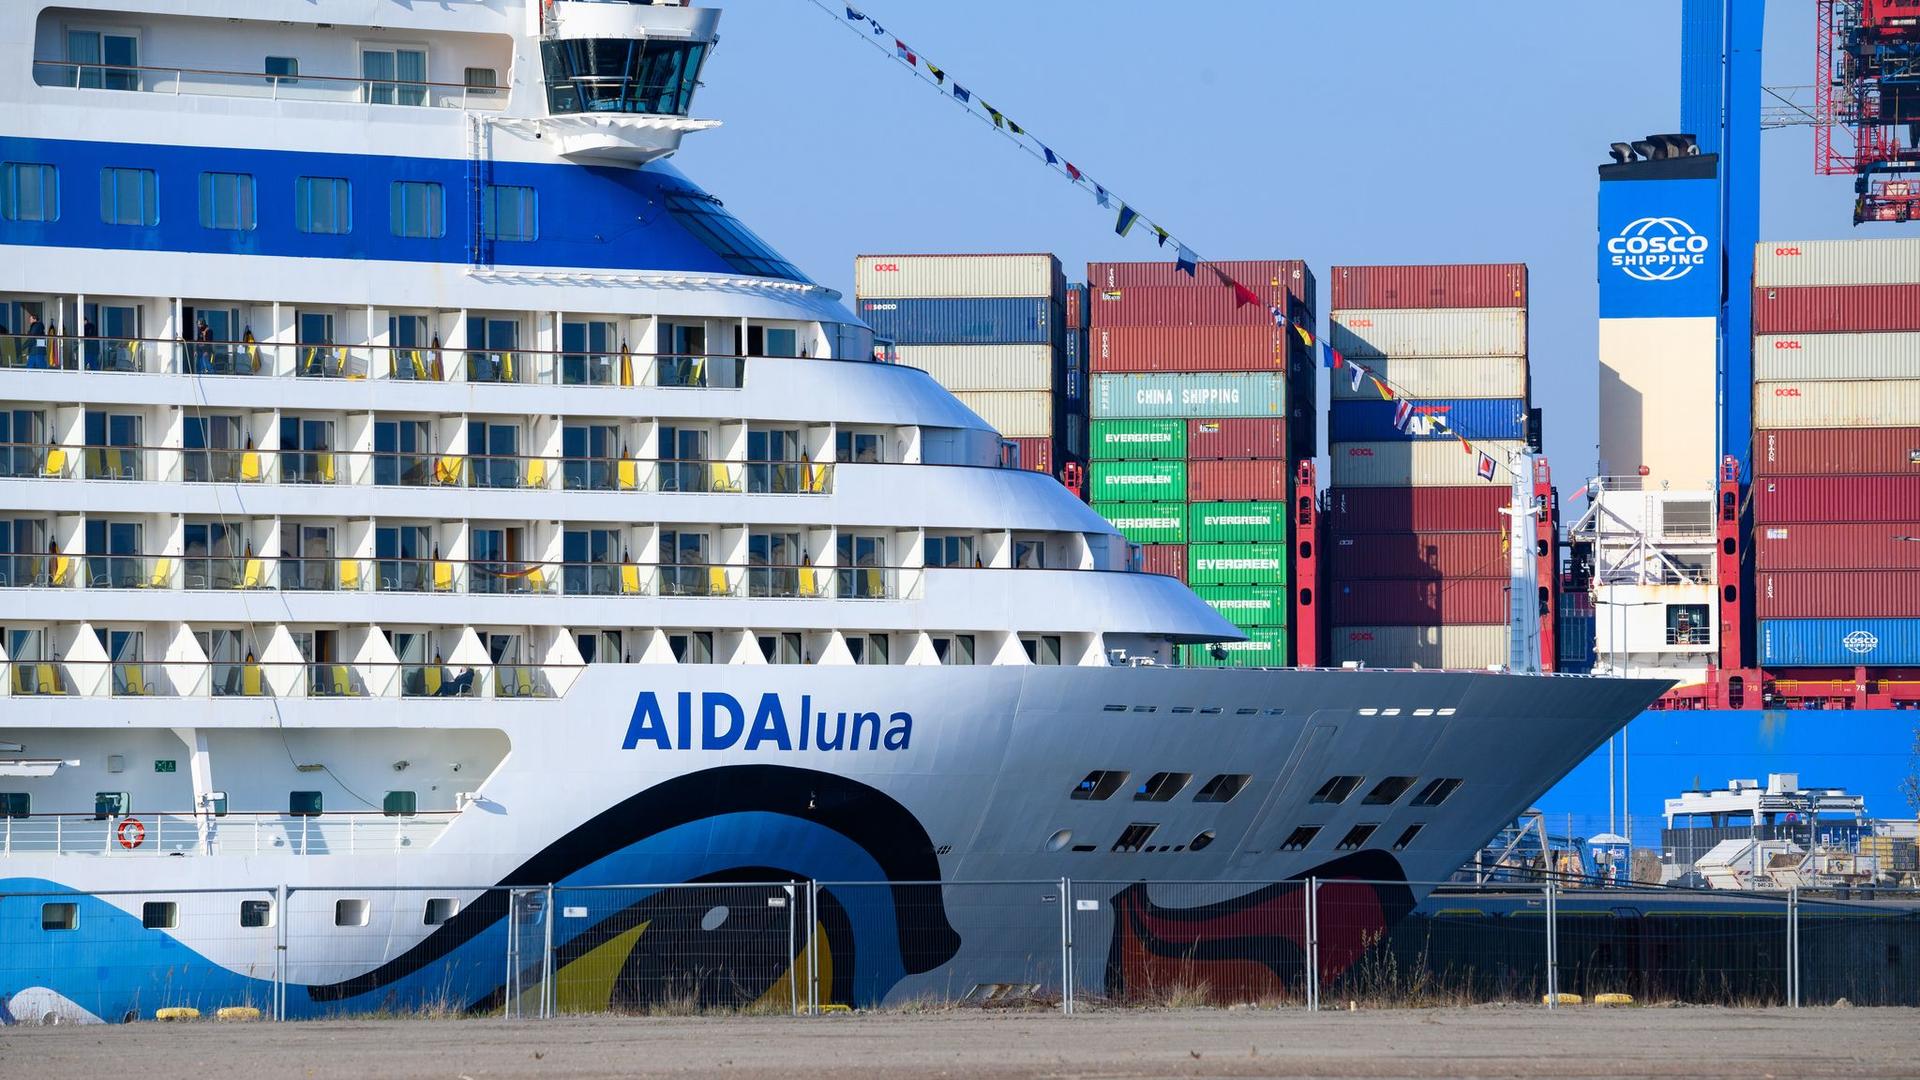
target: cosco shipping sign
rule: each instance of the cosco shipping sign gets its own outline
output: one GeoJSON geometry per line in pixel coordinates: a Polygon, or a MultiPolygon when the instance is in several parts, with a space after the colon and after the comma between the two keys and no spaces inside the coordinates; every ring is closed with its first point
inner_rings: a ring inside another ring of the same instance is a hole
{"type": "Polygon", "coordinates": [[[1721,252],[1715,182],[1710,176],[1695,179],[1609,180],[1601,182],[1597,269],[1601,318],[1714,317],[1721,302],[1721,252]]]}

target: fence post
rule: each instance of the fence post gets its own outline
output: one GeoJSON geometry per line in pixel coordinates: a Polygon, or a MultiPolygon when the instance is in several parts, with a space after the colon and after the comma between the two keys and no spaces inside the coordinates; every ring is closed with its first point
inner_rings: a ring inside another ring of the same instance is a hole
{"type": "Polygon", "coordinates": [[[1072,912],[1071,879],[1064,877],[1060,881],[1059,902],[1061,923],[1060,930],[1062,973],[1062,1013],[1071,1017],[1074,1010],[1074,975],[1072,955],[1072,930],[1073,916],[1072,912]]]}
{"type": "Polygon", "coordinates": [[[1306,924],[1307,1006],[1309,1011],[1319,1011],[1319,918],[1318,903],[1319,879],[1310,877],[1306,886],[1305,920],[1306,924]]]}
{"type": "Polygon", "coordinates": [[[808,1015],[817,1016],[820,1011],[818,988],[818,930],[820,923],[818,912],[819,882],[809,879],[808,886],[807,961],[808,1015]]]}
{"type": "Polygon", "coordinates": [[[1801,1003],[1800,980],[1799,909],[1798,886],[1790,886],[1787,908],[1787,947],[1786,970],[1788,1007],[1797,1009],[1801,1003]]]}
{"type": "Polygon", "coordinates": [[[1549,878],[1545,886],[1546,986],[1545,1002],[1548,1009],[1556,1009],[1559,995],[1557,965],[1557,894],[1554,880],[1549,878]]]}
{"type": "Polygon", "coordinates": [[[796,936],[798,899],[796,886],[791,882],[783,886],[789,918],[786,955],[788,960],[790,1003],[790,1016],[799,1016],[798,988],[802,961],[798,953],[796,936]]]}
{"type": "Polygon", "coordinates": [[[555,905],[555,892],[553,884],[549,883],[546,889],[541,985],[541,1019],[550,1019],[557,1010],[557,1002],[552,985],[554,948],[553,935],[557,912],[555,905]]]}
{"type": "Polygon", "coordinates": [[[289,923],[290,915],[287,905],[288,888],[282,884],[276,887],[275,904],[275,924],[277,928],[275,938],[275,956],[272,1009],[275,1021],[284,1021],[286,1017],[286,995],[289,923]]]}

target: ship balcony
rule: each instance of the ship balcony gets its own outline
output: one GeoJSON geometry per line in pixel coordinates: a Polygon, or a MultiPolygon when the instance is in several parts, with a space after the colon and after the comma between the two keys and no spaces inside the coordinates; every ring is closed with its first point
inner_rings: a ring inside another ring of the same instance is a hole
{"type": "Polygon", "coordinates": [[[39,87],[70,88],[85,92],[123,92],[181,96],[210,96],[277,101],[434,108],[496,113],[507,108],[508,90],[479,76],[473,83],[449,83],[391,77],[368,77],[187,67],[162,67],[47,59],[33,60],[33,77],[39,87]]]}
{"type": "Polygon", "coordinates": [[[12,698],[73,700],[103,698],[125,701],[184,699],[309,699],[364,700],[431,697],[553,699],[561,686],[578,673],[579,665],[502,663],[475,665],[345,661],[327,662],[256,660],[215,661],[35,660],[6,660],[5,691],[12,698]]]}
{"type": "Polygon", "coordinates": [[[459,812],[422,812],[404,815],[356,812],[312,814],[161,812],[128,814],[41,814],[0,816],[0,855],[93,855],[118,858],[191,855],[243,855],[276,854],[309,855],[387,853],[429,849],[459,812]]]}

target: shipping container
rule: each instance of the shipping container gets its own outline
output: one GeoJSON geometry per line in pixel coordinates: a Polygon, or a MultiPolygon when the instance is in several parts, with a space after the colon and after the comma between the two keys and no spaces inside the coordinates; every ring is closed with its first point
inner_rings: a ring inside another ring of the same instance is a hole
{"type": "Polygon", "coordinates": [[[1809,475],[1818,476],[1870,473],[1920,475],[1920,427],[1857,429],[1787,429],[1755,432],[1754,441],[1754,463],[1757,476],[1809,475]]]}
{"type": "Polygon", "coordinates": [[[1243,628],[1248,636],[1245,641],[1216,643],[1211,645],[1184,645],[1180,647],[1181,665],[1191,667],[1283,667],[1288,665],[1288,631],[1282,627],[1243,628]]]}
{"type": "Polygon", "coordinates": [[[1263,303],[1271,305],[1288,299],[1312,309],[1315,303],[1315,288],[1313,276],[1305,263],[1297,260],[1271,261],[1228,261],[1199,264],[1192,273],[1179,270],[1172,261],[1161,260],[1148,262],[1090,263],[1088,269],[1089,290],[1121,288],[1160,287],[1231,287],[1230,282],[1241,284],[1259,295],[1263,303]]]}
{"type": "Polygon", "coordinates": [[[1092,415],[1096,418],[1128,419],[1162,417],[1284,417],[1286,412],[1286,377],[1278,374],[1109,374],[1093,376],[1092,415]]]}
{"type": "Polygon", "coordinates": [[[1263,325],[1212,327],[1095,327],[1089,331],[1090,369],[1096,373],[1119,372],[1249,372],[1286,371],[1289,359],[1284,333],[1273,327],[1270,320],[1263,325]]]}
{"type": "Polygon", "coordinates": [[[1461,442],[1452,441],[1332,443],[1329,448],[1331,485],[1339,487],[1443,487],[1494,486],[1505,494],[1511,481],[1503,466],[1509,455],[1525,449],[1524,441],[1491,441],[1474,444],[1474,451],[1483,452],[1498,462],[1492,481],[1483,479],[1477,474],[1478,452],[1463,451],[1461,442]]]}
{"type": "Polygon", "coordinates": [[[1753,308],[1753,330],[1757,334],[1920,331],[1920,284],[1895,285],[1821,286],[1755,288],[1753,308]]]}
{"type": "Polygon", "coordinates": [[[888,338],[900,345],[1000,345],[1023,344],[1055,345],[1063,341],[1062,313],[1051,298],[897,298],[893,299],[861,299],[857,305],[859,315],[879,336],[888,338]]]}
{"type": "Polygon", "coordinates": [[[1182,287],[1103,288],[1090,290],[1089,298],[1092,328],[1168,328],[1235,327],[1279,330],[1271,310],[1274,305],[1265,299],[1249,300],[1231,287],[1207,285],[1182,287]]]}
{"type": "MultiPolygon", "coordinates": [[[[1753,424],[1759,428],[1865,428],[1910,427],[1920,425],[1920,379],[1896,380],[1775,382],[1755,383],[1753,424]]],[[[1920,370],[1920,358],[1915,359],[1916,370],[1920,370]]]]}
{"type": "Polygon", "coordinates": [[[1920,284],[1920,240],[1909,238],[1861,240],[1763,241],[1756,246],[1755,283],[1759,287],[1840,285],[1920,284]]]}
{"type": "Polygon", "coordinates": [[[1281,627],[1289,625],[1290,593],[1284,585],[1200,585],[1192,587],[1195,594],[1228,621],[1239,627],[1281,627]]]}
{"type": "Polygon", "coordinates": [[[1288,536],[1288,503],[1284,501],[1221,501],[1217,502],[1195,502],[1186,508],[1188,537],[1195,543],[1287,542],[1288,536]]]}
{"type": "Polygon", "coordinates": [[[1091,422],[1090,457],[1094,460],[1184,460],[1187,456],[1187,421],[1175,419],[1119,420],[1097,419],[1091,422]]]}
{"type": "Polygon", "coordinates": [[[959,391],[953,395],[1002,435],[1009,438],[1053,437],[1054,395],[1045,391],[959,391]]]}
{"type": "Polygon", "coordinates": [[[1912,538],[1920,538],[1920,507],[1916,507],[1908,521],[1900,523],[1829,523],[1763,526],[1754,530],[1755,566],[1761,571],[1796,570],[1891,570],[1920,571],[1920,541],[1912,538]]]}
{"type": "Polygon", "coordinates": [[[1284,587],[1288,582],[1289,548],[1285,543],[1248,544],[1204,544],[1190,543],[1187,548],[1187,581],[1194,585],[1276,585],[1284,587]]]}
{"type": "Polygon", "coordinates": [[[1142,571],[1169,576],[1182,581],[1186,581],[1188,553],[1186,545],[1143,545],[1142,550],[1142,571]]]}
{"type": "Polygon", "coordinates": [[[1407,401],[1411,414],[1404,430],[1397,428],[1394,422],[1402,401],[1364,400],[1335,401],[1329,408],[1329,440],[1333,442],[1368,442],[1410,440],[1445,440],[1457,443],[1463,437],[1471,441],[1492,440],[1518,440],[1526,438],[1527,405],[1524,399],[1447,399],[1407,401]]]}
{"type": "Polygon", "coordinates": [[[1192,459],[1263,458],[1285,458],[1289,456],[1288,425],[1285,420],[1276,418],[1204,418],[1185,421],[1187,455],[1192,459]]]}
{"type": "Polygon", "coordinates": [[[1011,439],[1019,448],[1019,467],[1024,470],[1053,474],[1055,470],[1055,439],[1047,437],[1028,437],[1011,439]]]}
{"type": "Polygon", "coordinates": [[[897,349],[899,364],[928,372],[944,387],[953,391],[1054,391],[1058,374],[1058,353],[1049,345],[903,345],[897,349]]]}
{"type": "Polygon", "coordinates": [[[1330,595],[1329,615],[1333,625],[1452,625],[1505,623],[1508,618],[1507,579],[1424,580],[1368,580],[1335,582],[1324,592],[1330,595]]]}
{"type": "Polygon", "coordinates": [[[960,254],[956,255],[863,255],[856,258],[855,292],[858,299],[918,297],[987,298],[1000,297],[1034,297],[1063,298],[1065,282],[1059,260],[1050,254],[960,254]]]}
{"type": "MultiPolygon", "coordinates": [[[[1527,398],[1530,389],[1528,359],[1523,356],[1465,357],[1376,358],[1365,364],[1366,369],[1378,375],[1400,394],[1415,399],[1456,399],[1527,398]]],[[[1363,378],[1356,390],[1349,367],[1331,372],[1330,387],[1332,400],[1382,400],[1372,380],[1363,378]]]]}
{"type": "Polygon", "coordinates": [[[1159,503],[1120,503],[1095,501],[1091,507],[1109,522],[1131,542],[1143,544],[1185,544],[1187,540],[1187,516],[1185,504],[1177,502],[1159,503]]]}
{"type": "Polygon", "coordinates": [[[1413,311],[1382,309],[1333,310],[1329,331],[1333,347],[1348,358],[1361,359],[1384,356],[1419,357],[1525,355],[1527,351],[1527,321],[1525,308],[1463,308],[1413,311]]]}
{"type": "Polygon", "coordinates": [[[1408,626],[1378,625],[1335,626],[1329,632],[1330,663],[1356,662],[1376,668],[1414,668],[1482,669],[1507,663],[1509,656],[1509,627],[1504,623],[1493,625],[1408,626]]]}
{"type": "Polygon", "coordinates": [[[1905,379],[1920,377],[1920,332],[1890,332],[1886,333],[1841,333],[1762,335],[1754,338],[1754,378],[1759,381],[1905,379]]]}
{"type": "Polygon", "coordinates": [[[1877,523],[1898,523],[1910,520],[1920,502],[1920,474],[1898,476],[1876,475],[1803,476],[1760,477],[1753,485],[1756,525],[1834,522],[1877,523]]]}
{"type": "Polygon", "coordinates": [[[1290,496],[1293,482],[1293,466],[1289,460],[1278,457],[1267,459],[1191,460],[1187,464],[1187,499],[1197,502],[1286,499],[1290,496]]]}
{"type": "Polygon", "coordinates": [[[1509,578],[1508,533],[1490,532],[1407,533],[1403,534],[1375,533],[1333,537],[1322,552],[1328,560],[1330,580],[1337,582],[1386,579],[1509,578]]]}
{"type": "Polygon", "coordinates": [[[1083,283],[1068,283],[1065,292],[1065,326],[1070,330],[1082,330],[1087,328],[1087,316],[1088,306],[1087,285],[1083,283]]]}
{"type": "Polygon", "coordinates": [[[1188,464],[1182,461],[1095,461],[1090,466],[1090,501],[1099,503],[1114,502],[1162,502],[1183,503],[1187,500],[1188,464]]]}
{"type": "Polygon", "coordinates": [[[1899,618],[1920,618],[1920,574],[1891,573],[1880,570],[1808,570],[1800,571],[1760,571],[1755,576],[1755,617],[1766,619],[1874,617],[1899,618]]]}
{"type": "Polygon", "coordinates": [[[1761,620],[1758,624],[1760,663],[1771,666],[1833,666],[1849,668],[1859,665],[1912,667],[1920,664],[1920,619],[1860,618],[1848,619],[1761,620]]]}
{"type": "Polygon", "coordinates": [[[1512,503],[1509,485],[1478,481],[1471,487],[1381,487],[1331,488],[1327,493],[1325,519],[1334,537],[1383,533],[1431,533],[1436,532],[1507,531],[1507,518],[1502,511],[1512,503]]]}
{"type": "Polygon", "coordinates": [[[1467,264],[1463,265],[1335,266],[1330,270],[1331,309],[1419,309],[1527,307],[1527,267],[1523,264],[1467,264]]]}

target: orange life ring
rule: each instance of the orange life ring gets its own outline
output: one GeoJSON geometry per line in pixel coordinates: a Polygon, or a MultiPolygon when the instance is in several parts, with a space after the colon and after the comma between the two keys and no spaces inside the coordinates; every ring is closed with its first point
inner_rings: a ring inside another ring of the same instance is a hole
{"type": "Polygon", "coordinates": [[[118,843],[126,849],[131,850],[139,847],[144,841],[146,831],[143,823],[137,818],[129,817],[121,820],[115,830],[118,843]]]}

